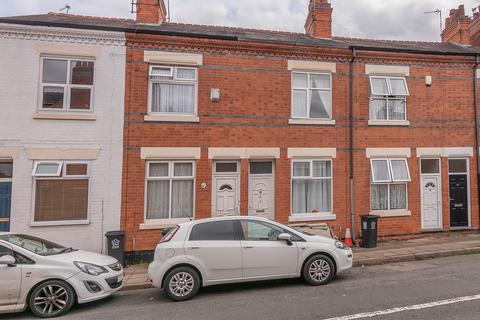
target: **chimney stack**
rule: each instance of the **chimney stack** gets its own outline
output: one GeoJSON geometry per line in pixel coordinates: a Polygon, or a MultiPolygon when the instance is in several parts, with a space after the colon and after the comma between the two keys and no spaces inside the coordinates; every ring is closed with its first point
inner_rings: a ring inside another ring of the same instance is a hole
{"type": "Polygon", "coordinates": [[[140,23],[153,24],[161,24],[166,21],[167,12],[164,0],[137,0],[136,21],[140,23]]]}
{"type": "Polygon", "coordinates": [[[309,6],[309,10],[307,18],[305,25],[305,29],[307,34],[318,38],[332,38],[332,14],[333,10],[330,3],[326,0],[310,0],[309,6]]]}
{"type": "Polygon", "coordinates": [[[469,45],[471,44],[470,29],[471,19],[465,14],[465,10],[464,5],[460,5],[457,9],[452,9],[450,12],[450,16],[446,18],[445,27],[442,33],[441,37],[443,42],[448,42],[469,45]]]}

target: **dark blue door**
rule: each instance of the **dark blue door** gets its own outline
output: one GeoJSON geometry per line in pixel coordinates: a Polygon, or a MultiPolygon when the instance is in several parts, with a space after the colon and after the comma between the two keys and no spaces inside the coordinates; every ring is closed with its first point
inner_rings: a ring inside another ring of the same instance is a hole
{"type": "Polygon", "coordinates": [[[10,231],[10,218],[11,204],[11,200],[12,182],[0,182],[0,232],[6,232],[10,231]]]}

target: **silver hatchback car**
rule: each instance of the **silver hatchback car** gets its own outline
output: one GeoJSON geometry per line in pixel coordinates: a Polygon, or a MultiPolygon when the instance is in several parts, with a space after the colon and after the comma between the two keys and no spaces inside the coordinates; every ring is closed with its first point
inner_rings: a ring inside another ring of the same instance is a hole
{"type": "Polygon", "coordinates": [[[329,238],[304,234],[286,226],[263,218],[253,217],[227,217],[193,221],[181,224],[170,230],[156,247],[154,261],[149,265],[148,276],[155,287],[162,288],[170,299],[177,301],[187,300],[195,296],[200,287],[220,284],[300,277],[309,285],[322,285],[328,283],[335,275],[352,267],[353,259],[352,250],[344,245],[341,241],[329,238]]]}

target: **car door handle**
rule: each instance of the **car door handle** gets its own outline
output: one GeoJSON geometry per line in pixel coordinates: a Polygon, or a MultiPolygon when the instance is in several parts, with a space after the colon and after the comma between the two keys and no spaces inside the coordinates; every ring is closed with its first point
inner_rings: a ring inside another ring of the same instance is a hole
{"type": "Polygon", "coordinates": [[[245,246],[242,248],[247,249],[252,249],[255,247],[251,246],[245,246]]]}
{"type": "Polygon", "coordinates": [[[196,250],[200,249],[200,247],[189,247],[190,250],[196,250]]]}

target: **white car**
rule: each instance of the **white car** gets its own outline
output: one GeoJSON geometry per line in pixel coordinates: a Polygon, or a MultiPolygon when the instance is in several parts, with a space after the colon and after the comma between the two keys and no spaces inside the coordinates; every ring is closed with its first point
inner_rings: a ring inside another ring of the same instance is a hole
{"type": "Polygon", "coordinates": [[[104,298],[119,290],[122,286],[123,280],[123,269],[116,259],[108,256],[64,247],[42,239],[26,235],[10,233],[0,233],[0,313],[20,312],[29,307],[36,316],[47,318],[63,315],[76,303],[84,303],[104,298]]]}
{"type": "Polygon", "coordinates": [[[201,287],[219,284],[264,280],[301,277],[310,285],[322,285],[328,283],[335,275],[352,267],[353,259],[352,250],[336,239],[304,234],[286,226],[266,219],[254,217],[226,217],[187,222],[176,226],[168,232],[156,248],[153,262],[149,265],[148,272],[150,280],[155,287],[162,288],[170,299],[177,301],[187,300],[193,297],[201,287]]]}

